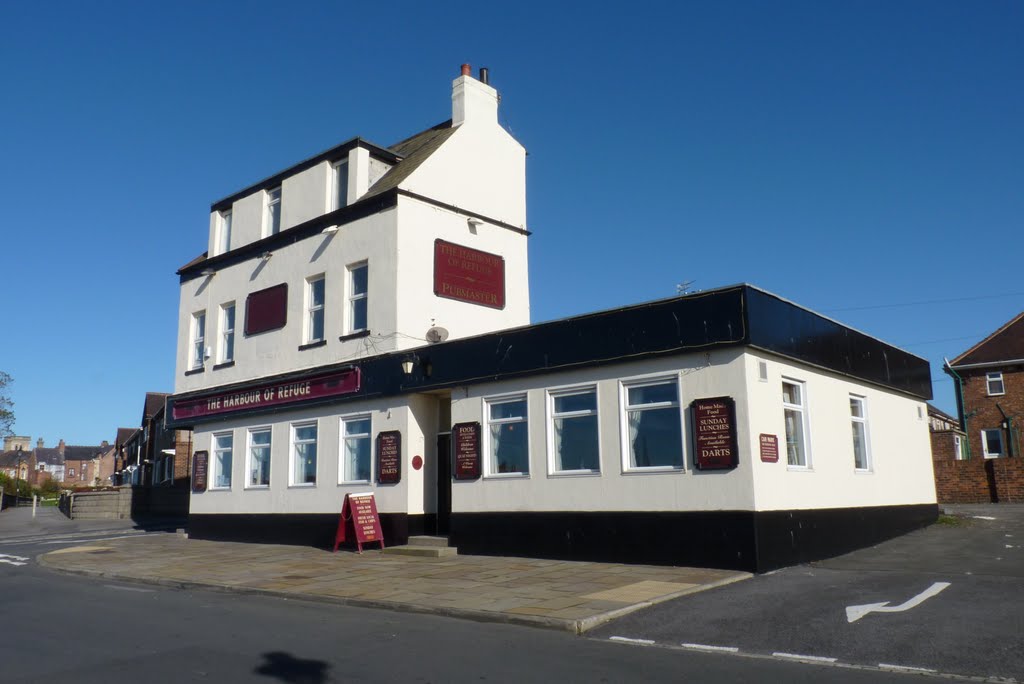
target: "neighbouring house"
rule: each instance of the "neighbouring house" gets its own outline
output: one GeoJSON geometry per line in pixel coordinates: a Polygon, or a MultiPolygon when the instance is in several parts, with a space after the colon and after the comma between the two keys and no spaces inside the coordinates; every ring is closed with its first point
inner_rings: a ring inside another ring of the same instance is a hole
{"type": "Polygon", "coordinates": [[[61,448],[45,448],[43,439],[39,437],[34,452],[36,463],[36,485],[42,485],[45,480],[51,479],[57,482],[63,482],[65,466],[63,454],[61,448]]]}
{"type": "Polygon", "coordinates": [[[1024,418],[1024,313],[1021,313],[976,344],[950,361],[943,370],[953,378],[961,428],[966,436],[965,462],[936,471],[937,482],[942,478],[948,485],[940,485],[940,500],[951,502],[1024,502],[1024,462],[1021,458],[1021,429],[1024,418]]]}
{"type": "Polygon", "coordinates": [[[532,325],[529,320],[524,148],[497,123],[498,96],[484,69],[477,80],[465,66],[451,90],[451,119],[387,148],[356,137],[212,204],[207,251],[181,268],[175,394],[166,399],[168,427],[195,431],[189,536],[197,538],[331,545],[345,494],[373,491],[387,545],[402,544],[413,534],[442,534],[467,553],[716,566],[760,571],[842,553],[930,523],[937,515],[926,404],[933,390],[927,361],[747,283],[532,325]]]}
{"type": "Polygon", "coordinates": [[[105,439],[99,446],[83,446],[65,445],[61,439],[61,446],[65,465],[64,483],[69,486],[89,487],[99,484],[110,484],[109,480],[105,482],[101,479],[102,470],[101,465],[104,458],[113,462],[113,451],[105,439]]]}
{"type": "Polygon", "coordinates": [[[934,461],[964,460],[968,457],[968,445],[964,431],[960,427],[959,420],[928,403],[928,414],[932,456],[934,461]]]}
{"type": "Polygon", "coordinates": [[[3,451],[0,455],[0,472],[12,479],[24,480],[32,484],[34,480],[33,474],[36,469],[35,457],[32,451],[26,448],[30,438],[19,438],[25,440],[23,444],[21,441],[13,442],[15,448],[3,451]]]}

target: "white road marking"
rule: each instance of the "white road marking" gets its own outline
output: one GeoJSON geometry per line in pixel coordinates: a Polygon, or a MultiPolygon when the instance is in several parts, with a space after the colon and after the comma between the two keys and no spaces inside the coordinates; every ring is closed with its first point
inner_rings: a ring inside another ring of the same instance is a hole
{"type": "Polygon", "coordinates": [[[139,588],[133,587],[110,585],[104,585],[105,587],[116,590],[120,590],[127,591],[145,593],[152,593],[156,590],[150,589],[139,588]]]}
{"type": "Polygon", "coordinates": [[[737,653],[739,651],[738,647],[719,646],[690,643],[682,643],[681,646],[685,648],[699,650],[721,652],[737,653]]]}
{"type": "Polygon", "coordinates": [[[971,517],[975,519],[988,520],[996,520],[996,518],[995,517],[987,516],[976,515],[971,517]]]}
{"type": "Polygon", "coordinates": [[[771,654],[775,657],[791,659],[814,662],[831,663],[836,662],[836,658],[795,654],[780,652],[774,652],[771,654]]]}
{"type": "Polygon", "coordinates": [[[0,558],[6,558],[13,559],[19,561],[28,561],[30,558],[13,555],[7,554],[0,554],[0,558]]]}
{"type": "Polygon", "coordinates": [[[902,612],[918,606],[926,600],[938,594],[951,584],[947,582],[935,582],[927,589],[916,596],[897,606],[890,606],[888,601],[884,602],[851,606],[846,607],[848,623],[854,622],[872,612],[902,612]]]}
{"type": "Polygon", "coordinates": [[[611,636],[610,640],[623,642],[630,643],[635,643],[640,644],[651,645],[655,644],[655,641],[651,640],[630,638],[618,636],[611,636]]]}
{"type": "Polygon", "coordinates": [[[16,566],[23,566],[28,564],[24,562],[20,562],[9,560],[5,558],[0,558],[0,563],[10,564],[16,566]]]}
{"type": "Polygon", "coordinates": [[[936,673],[937,671],[933,669],[896,665],[892,664],[880,663],[877,665],[881,669],[892,670],[906,672],[931,673],[936,673]]]}
{"type": "Polygon", "coordinates": [[[132,538],[139,535],[132,534],[130,535],[125,535],[109,537],[78,539],[69,539],[54,541],[40,542],[44,544],[48,545],[53,544],[78,544],[128,538],[132,538]]]}

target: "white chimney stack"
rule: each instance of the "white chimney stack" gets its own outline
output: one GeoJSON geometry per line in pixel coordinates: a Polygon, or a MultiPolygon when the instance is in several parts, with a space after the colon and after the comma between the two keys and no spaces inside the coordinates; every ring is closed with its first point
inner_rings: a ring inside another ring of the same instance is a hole
{"type": "MultiPolygon", "coordinates": [[[[497,124],[497,112],[499,96],[496,90],[486,83],[473,78],[471,74],[471,68],[469,64],[462,64],[462,75],[453,81],[452,96],[452,126],[459,126],[465,123],[486,123],[497,124]]],[[[481,69],[481,75],[485,82],[488,77],[486,69],[481,69]]]]}

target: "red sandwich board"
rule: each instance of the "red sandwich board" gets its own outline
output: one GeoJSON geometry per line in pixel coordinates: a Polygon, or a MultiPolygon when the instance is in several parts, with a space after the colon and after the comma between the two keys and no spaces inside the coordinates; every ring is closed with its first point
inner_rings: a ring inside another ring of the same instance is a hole
{"type": "Polygon", "coordinates": [[[334,547],[334,553],[349,534],[355,540],[358,553],[362,553],[362,544],[372,542],[379,542],[382,550],[385,546],[379,517],[376,507],[373,492],[356,494],[346,494],[338,525],[334,547]]]}

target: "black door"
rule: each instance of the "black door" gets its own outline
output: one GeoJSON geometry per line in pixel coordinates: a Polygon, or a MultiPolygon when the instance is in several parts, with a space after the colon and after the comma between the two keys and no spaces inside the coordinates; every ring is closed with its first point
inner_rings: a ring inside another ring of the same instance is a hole
{"type": "Polygon", "coordinates": [[[437,435],[437,510],[435,535],[449,535],[449,520],[451,512],[451,437],[449,433],[437,435]]]}

